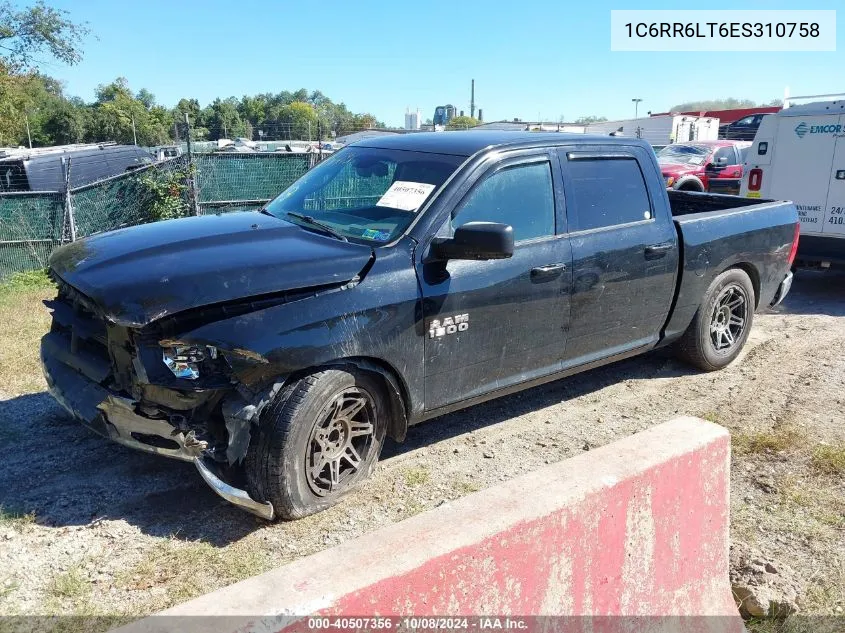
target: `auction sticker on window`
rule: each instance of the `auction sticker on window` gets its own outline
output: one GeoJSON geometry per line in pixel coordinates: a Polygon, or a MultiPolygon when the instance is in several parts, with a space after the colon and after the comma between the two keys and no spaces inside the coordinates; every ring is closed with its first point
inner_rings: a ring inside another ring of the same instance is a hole
{"type": "Polygon", "coordinates": [[[407,181],[395,181],[375,205],[377,206],[388,207],[407,211],[414,212],[419,208],[436,186],[432,184],[411,182],[407,181]]]}

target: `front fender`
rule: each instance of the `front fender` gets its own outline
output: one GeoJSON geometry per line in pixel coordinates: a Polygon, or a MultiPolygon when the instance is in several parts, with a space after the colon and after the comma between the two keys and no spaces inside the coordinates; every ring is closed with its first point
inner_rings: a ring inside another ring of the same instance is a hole
{"type": "Polygon", "coordinates": [[[178,335],[179,340],[189,343],[216,346],[231,363],[234,381],[251,389],[259,389],[281,377],[293,376],[317,367],[365,359],[388,372],[405,402],[407,418],[423,408],[423,370],[424,338],[419,291],[409,252],[402,252],[398,245],[377,259],[364,279],[355,285],[323,292],[291,302],[274,305],[200,326],[178,335]]]}

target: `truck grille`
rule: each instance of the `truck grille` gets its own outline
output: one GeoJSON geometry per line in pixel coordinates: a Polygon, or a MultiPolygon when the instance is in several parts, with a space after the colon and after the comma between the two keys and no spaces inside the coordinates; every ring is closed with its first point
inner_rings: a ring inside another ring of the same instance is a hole
{"type": "Polygon", "coordinates": [[[96,312],[92,302],[73,288],[54,276],[59,288],[58,296],[54,299],[43,302],[52,312],[53,320],[50,334],[45,337],[44,343],[52,354],[60,361],[72,367],[93,381],[103,385],[113,382],[112,360],[109,351],[109,328],[105,320],[96,312]]]}

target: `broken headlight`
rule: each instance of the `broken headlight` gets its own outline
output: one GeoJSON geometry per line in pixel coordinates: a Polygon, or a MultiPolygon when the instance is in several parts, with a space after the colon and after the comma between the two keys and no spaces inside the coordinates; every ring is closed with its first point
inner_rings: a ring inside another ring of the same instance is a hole
{"type": "Polygon", "coordinates": [[[199,368],[199,364],[203,362],[206,358],[217,359],[217,348],[212,346],[177,346],[164,346],[163,353],[163,362],[177,378],[181,378],[195,380],[200,377],[199,368]]]}

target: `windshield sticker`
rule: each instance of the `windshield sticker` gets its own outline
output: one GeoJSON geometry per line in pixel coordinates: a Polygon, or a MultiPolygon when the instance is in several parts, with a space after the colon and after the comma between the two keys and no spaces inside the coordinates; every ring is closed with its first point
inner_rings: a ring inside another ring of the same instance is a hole
{"type": "Polygon", "coordinates": [[[378,241],[387,241],[390,236],[390,231],[371,229],[367,229],[363,231],[362,236],[363,238],[370,239],[378,241]]]}
{"type": "Polygon", "coordinates": [[[689,160],[690,163],[695,165],[699,165],[703,163],[705,158],[701,157],[691,157],[689,160]]]}
{"type": "Polygon", "coordinates": [[[432,184],[411,182],[407,181],[395,181],[376,204],[376,206],[387,207],[407,211],[414,212],[419,208],[436,186],[432,184]]]}

